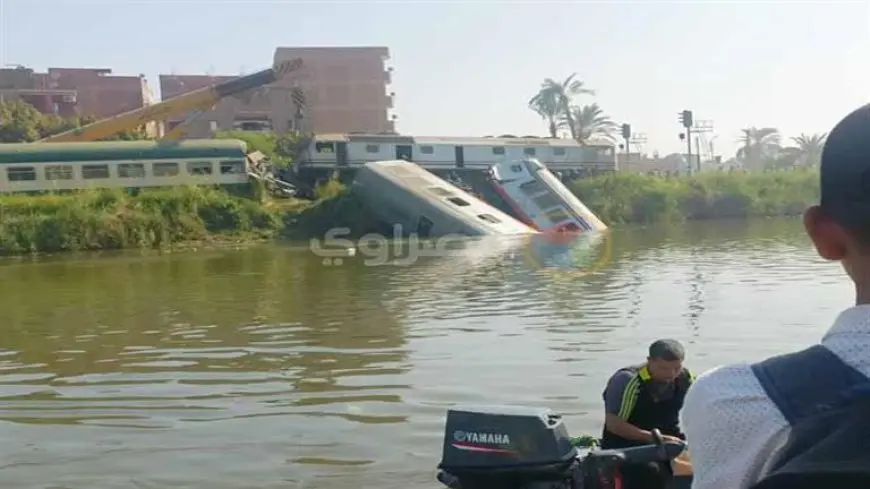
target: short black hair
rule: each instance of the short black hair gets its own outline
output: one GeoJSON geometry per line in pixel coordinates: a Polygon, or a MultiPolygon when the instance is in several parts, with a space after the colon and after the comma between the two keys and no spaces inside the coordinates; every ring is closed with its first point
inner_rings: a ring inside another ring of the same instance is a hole
{"type": "Polygon", "coordinates": [[[820,206],[825,213],[841,225],[853,232],[862,244],[870,244],[870,136],[870,103],[855,110],[839,121],[826,137],[821,156],[820,173],[820,206]]]}
{"type": "Polygon", "coordinates": [[[668,361],[683,361],[685,357],[685,350],[681,343],[673,339],[661,339],[652,343],[649,348],[649,358],[662,359],[668,361]]]}

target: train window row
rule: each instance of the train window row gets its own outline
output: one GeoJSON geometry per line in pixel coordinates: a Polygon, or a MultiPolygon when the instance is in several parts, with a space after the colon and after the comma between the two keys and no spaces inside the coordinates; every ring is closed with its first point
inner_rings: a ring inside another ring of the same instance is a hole
{"type": "MultiPolygon", "coordinates": [[[[329,154],[334,153],[334,148],[333,143],[318,142],[315,147],[317,152],[329,154]]],[[[365,148],[365,152],[373,154],[379,153],[381,149],[379,144],[368,144],[365,148]]],[[[418,147],[421,154],[434,154],[434,146],[430,145],[422,145],[418,147]]],[[[504,155],[506,151],[504,146],[494,146],[490,148],[494,155],[504,155]]],[[[566,153],[566,148],[562,147],[552,147],[553,156],[564,156],[566,153]]],[[[537,148],[531,147],[527,147],[522,150],[525,156],[536,156],[536,152],[537,148]]]]}
{"type": "MultiPolygon", "coordinates": [[[[153,177],[174,177],[180,175],[181,165],[175,162],[161,162],[159,163],[125,163],[116,165],[102,164],[85,164],[80,166],[82,179],[106,179],[111,178],[110,166],[117,166],[117,178],[147,178],[146,165],[151,167],[151,173],[153,177]]],[[[44,180],[75,180],[76,166],[62,165],[44,165],[43,170],[44,180]]],[[[6,169],[7,180],[11,182],[35,181],[40,178],[35,166],[11,166],[6,169]]],[[[185,167],[188,174],[198,176],[214,174],[214,162],[187,162],[185,167]]],[[[219,171],[222,175],[246,173],[245,161],[229,160],[219,162],[219,171]]]]}

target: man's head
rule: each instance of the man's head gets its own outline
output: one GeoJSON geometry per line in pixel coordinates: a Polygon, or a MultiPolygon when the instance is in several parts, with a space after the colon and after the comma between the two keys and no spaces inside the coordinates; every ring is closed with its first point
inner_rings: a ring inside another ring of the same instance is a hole
{"type": "Polygon", "coordinates": [[[828,260],[840,261],[849,275],[855,282],[861,296],[863,289],[870,285],[870,105],[866,105],[849,114],[835,126],[828,136],[822,153],[820,169],[820,204],[809,207],[804,214],[805,229],[820,256],[828,260]]]}
{"type": "Polygon", "coordinates": [[[675,380],[682,370],[682,363],[685,357],[685,351],[682,345],[678,341],[670,339],[662,339],[656,341],[650,345],[647,361],[647,365],[650,375],[655,382],[671,382],[675,380]]]}

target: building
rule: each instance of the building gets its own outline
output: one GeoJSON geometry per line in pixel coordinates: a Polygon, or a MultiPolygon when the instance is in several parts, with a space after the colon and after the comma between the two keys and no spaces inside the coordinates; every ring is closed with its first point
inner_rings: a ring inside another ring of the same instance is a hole
{"type": "Polygon", "coordinates": [[[77,115],[87,115],[99,118],[109,117],[124,112],[136,109],[153,102],[153,96],[144,75],[134,76],[122,76],[112,75],[110,69],[66,68],[49,68],[46,73],[38,73],[31,69],[20,67],[0,70],[0,100],[22,100],[32,105],[43,114],[53,114],[65,117],[77,115]]]}
{"type": "MultiPolygon", "coordinates": [[[[390,54],[387,47],[304,47],[298,48],[278,47],[274,57],[275,63],[300,58],[304,61],[302,69],[243,99],[231,98],[221,101],[214,109],[203,114],[188,124],[187,133],[189,137],[209,137],[216,130],[272,130],[283,132],[293,129],[319,133],[376,132],[394,132],[394,118],[389,113],[392,106],[393,93],[388,93],[392,71],[384,66],[390,54]],[[299,88],[304,96],[304,109],[299,113],[291,95],[294,88],[299,88]]],[[[163,100],[191,91],[235,78],[230,76],[183,75],[160,75],[161,93],[163,100]]],[[[183,120],[184,115],[167,121],[167,131],[183,120]]]]}

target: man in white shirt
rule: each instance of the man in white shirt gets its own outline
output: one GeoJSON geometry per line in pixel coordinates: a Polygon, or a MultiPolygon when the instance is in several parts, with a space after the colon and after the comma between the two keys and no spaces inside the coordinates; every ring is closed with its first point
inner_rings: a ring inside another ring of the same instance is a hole
{"type": "MultiPolygon", "coordinates": [[[[826,260],[839,261],[856,286],[856,306],[843,311],[814,352],[829,356],[864,379],[870,376],[870,104],[854,111],[837,124],[828,137],[823,151],[820,170],[821,203],[807,209],[804,215],[805,228],[819,255],[826,260]]],[[[681,416],[691,455],[694,473],[692,489],[746,489],[767,474],[779,460],[788,439],[794,419],[789,410],[789,394],[772,396],[770,386],[764,375],[758,376],[760,364],[734,364],[712,370],[698,377],[686,396],[681,416]]],[[[831,379],[796,368],[793,374],[784,373],[792,387],[790,397],[797,398],[824,387],[831,379]],[[793,389],[799,386],[803,393],[793,389]]]]}

